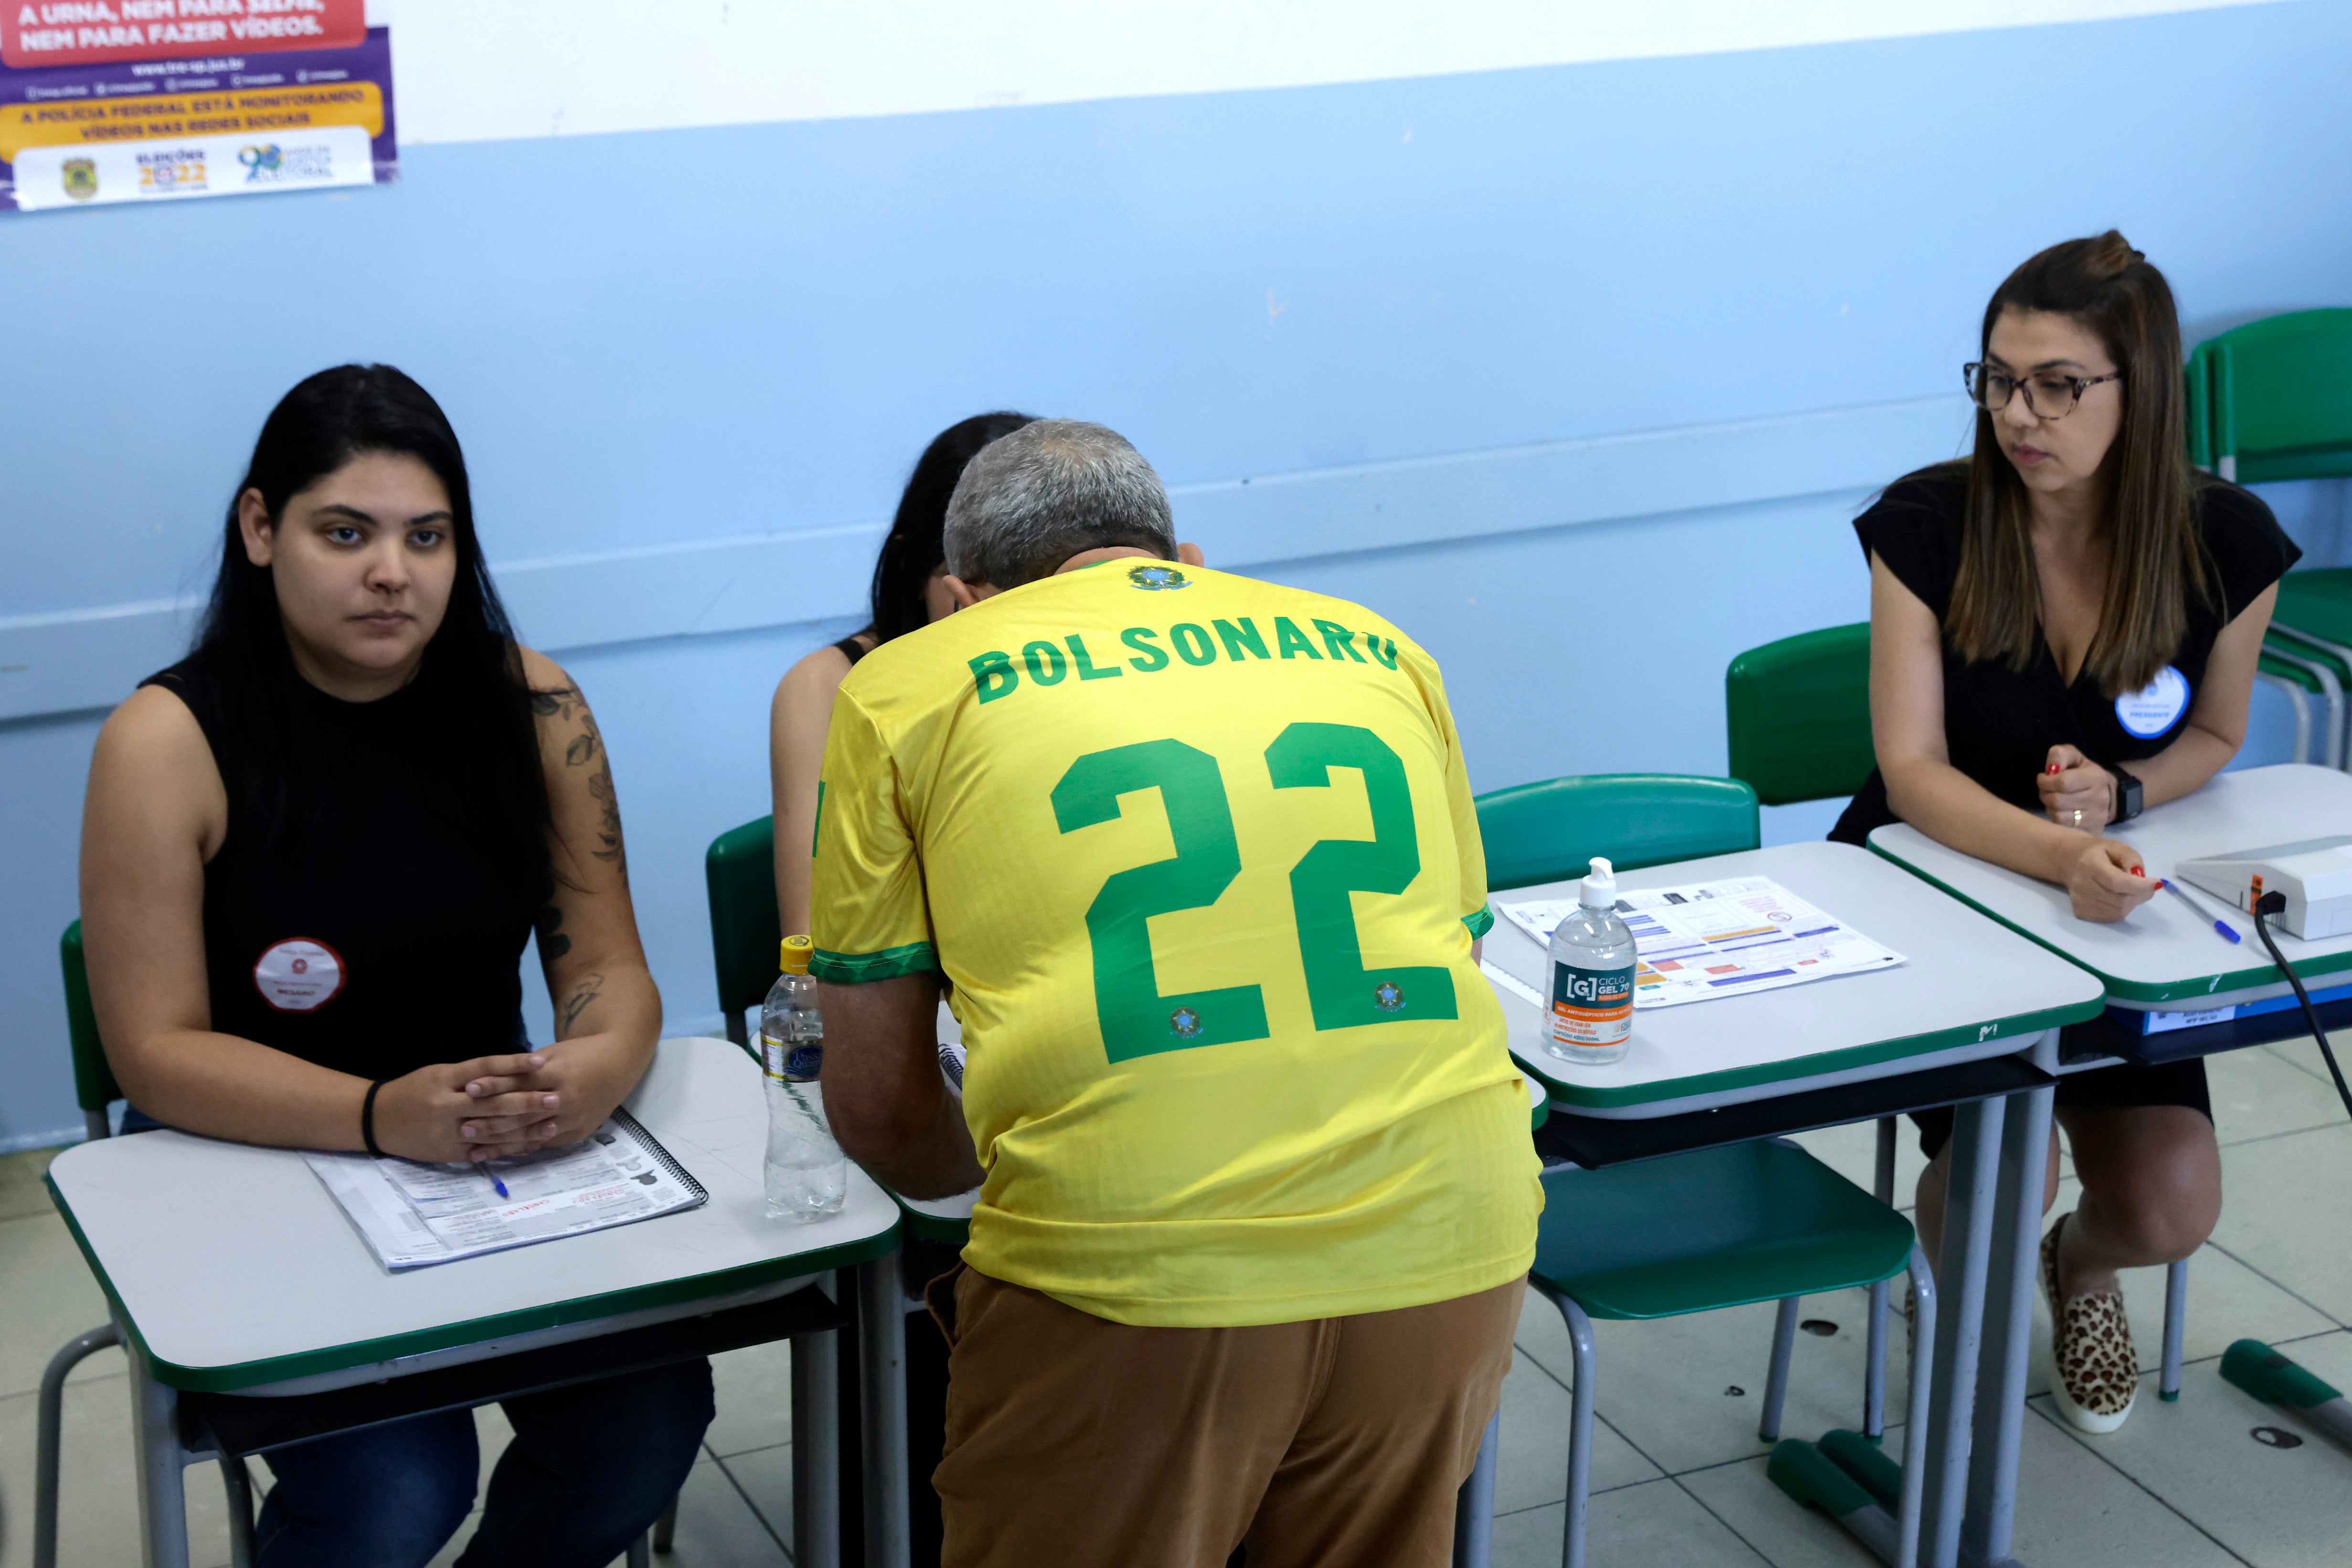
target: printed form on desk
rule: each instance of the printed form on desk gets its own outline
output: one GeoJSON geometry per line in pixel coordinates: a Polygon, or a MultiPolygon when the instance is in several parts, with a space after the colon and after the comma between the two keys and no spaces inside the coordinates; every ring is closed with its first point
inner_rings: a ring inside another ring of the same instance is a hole
{"type": "MultiPolygon", "coordinates": [[[[1769,877],[1748,877],[1674,888],[1621,891],[1614,908],[1635,939],[1638,959],[1633,994],[1636,1009],[1664,1007],[1899,965],[1905,959],[1795,896],[1769,877]]],[[[1498,910],[1548,950],[1554,927],[1579,907],[1573,900],[1497,903],[1498,910]]]]}
{"type": "Polygon", "coordinates": [[[388,1270],[404,1270],[631,1223],[695,1207],[708,1201],[707,1191],[624,1109],[579,1144],[488,1163],[431,1163],[358,1153],[305,1152],[305,1158],[388,1270]],[[492,1170],[508,1189],[503,1198],[489,1180],[492,1170]]]}

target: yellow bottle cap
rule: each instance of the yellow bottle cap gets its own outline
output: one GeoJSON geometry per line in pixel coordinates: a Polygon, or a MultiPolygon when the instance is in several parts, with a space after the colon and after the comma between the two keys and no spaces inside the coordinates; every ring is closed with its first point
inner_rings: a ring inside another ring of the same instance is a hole
{"type": "Polygon", "coordinates": [[[808,973],[813,949],[813,939],[805,934],[784,937],[781,944],[780,969],[785,973],[803,974],[808,973]]]}

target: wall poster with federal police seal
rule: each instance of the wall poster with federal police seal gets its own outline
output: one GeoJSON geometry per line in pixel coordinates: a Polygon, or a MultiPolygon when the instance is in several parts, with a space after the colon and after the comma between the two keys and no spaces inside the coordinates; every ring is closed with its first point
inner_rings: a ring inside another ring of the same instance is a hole
{"type": "Polygon", "coordinates": [[[372,184],[392,181],[398,174],[389,32],[366,26],[364,0],[0,0],[0,211],[37,211],[372,184]]]}

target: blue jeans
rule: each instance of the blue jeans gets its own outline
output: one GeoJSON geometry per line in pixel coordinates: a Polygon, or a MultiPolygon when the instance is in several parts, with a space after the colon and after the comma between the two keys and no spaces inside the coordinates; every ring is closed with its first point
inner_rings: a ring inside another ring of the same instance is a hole
{"type": "MultiPolygon", "coordinates": [[[[714,1410],[709,1363],[697,1360],[502,1401],[516,1435],[496,1466],[479,1527],[458,1563],[462,1568],[604,1568],[664,1513],[686,1479],[714,1410]]],[[[303,1443],[265,1456],[277,1479],[261,1510],[257,1538],[260,1568],[422,1568],[460,1528],[473,1505],[480,1461],[472,1414],[461,1410],[421,1416],[303,1443]]]]}

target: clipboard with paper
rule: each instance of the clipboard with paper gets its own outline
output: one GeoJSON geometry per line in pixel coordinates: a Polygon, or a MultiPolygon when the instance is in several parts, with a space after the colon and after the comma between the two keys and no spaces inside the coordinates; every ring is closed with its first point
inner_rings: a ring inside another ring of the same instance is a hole
{"type": "Polygon", "coordinates": [[[493,1163],[508,1191],[502,1197],[481,1164],[426,1163],[355,1153],[305,1152],[304,1157],[387,1270],[395,1272],[638,1222],[696,1207],[708,1201],[708,1193],[627,1110],[618,1109],[595,1132],[577,1144],[493,1163]]]}

